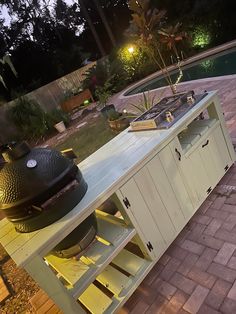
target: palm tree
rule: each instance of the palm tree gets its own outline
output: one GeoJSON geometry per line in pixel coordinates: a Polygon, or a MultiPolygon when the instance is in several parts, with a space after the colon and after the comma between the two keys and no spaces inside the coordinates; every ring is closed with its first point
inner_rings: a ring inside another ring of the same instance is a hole
{"type": "Polygon", "coordinates": [[[159,47],[157,38],[158,30],[160,27],[166,14],[166,10],[159,10],[156,8],[152,8],[150,4],[150,0],[129,0],[128,2],[130,10],[134,12],[132,15],[132,19],[130,27],[130,31],[132,35],[136,35],[139,39],[139,43],[143,46],[148,48],[148,52],[153,60],[157,65],[162,72],[166,80],[170,87],[173,94],[176,93],[176,87],[173,83],[167,68],[166,64],[159,47]],[[159,59],[155,58],[155,52],[157,52],[159,59]]]}

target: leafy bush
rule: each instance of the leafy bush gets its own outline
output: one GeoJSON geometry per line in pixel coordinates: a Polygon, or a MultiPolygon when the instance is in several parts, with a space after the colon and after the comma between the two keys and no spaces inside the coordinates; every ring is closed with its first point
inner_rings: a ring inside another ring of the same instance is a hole
{"type": "Polygon", "coordinates": [[[111,96],[113,92],[113,86],[111,82],[111,81],[113,77],[109,78],[111,79],[106,80],[102,86],[97,86],[95,92],[96,98],[97,96],[99,106],[104,107],[106,106],[108,100],[111,96]]]}
{"type": "Polygon", "coordinates": [[[96,98],[95,90],[98,86],[102,86],[109,80],[110,84],[111,82],[113,93],[118,92],[124,88],[127,84],[128,78],[126,71],[125,71],[122,63],[117,57],[115,53],[112,53],[109,58],[105,58],[98,60],[96,65],[88,70],[86,74],[86,77],[82,84],[83,89],[88,88],[96,98]]]}
{"type": "Polygon", "coordinates": [[[69,115],[62,111],[63,110],[58,109],[54,109],[48,113],[46,113],[47,125],[48,123],[49,128],[53,128],[53,126],[61,121],[63,121],[66,126],[68,126],[70,120],[69,115]]]}
{"type": "Polygon", "coordinates": [[[17,100],[16,104],[9,109],[9,117],[14,123],[20,131],[22,135],[25,139],[36,139],[41,138],[47,133],[50,128],[47,115],[35,101],[30,100],[25,97],[21,97],[17,100]]]}
{"type": "Polygon", "coordinates": [[[113,109],[114,110],[109,110],[107,113],[108,120],[113,121],[119,119],[121,115],[120,113],[113,109]]]}

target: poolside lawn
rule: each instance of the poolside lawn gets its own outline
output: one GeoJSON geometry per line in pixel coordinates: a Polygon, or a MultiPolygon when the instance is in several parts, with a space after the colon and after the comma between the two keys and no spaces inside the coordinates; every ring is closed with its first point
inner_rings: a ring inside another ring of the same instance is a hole
{"type": "Polygon", "coordinates": [[[111,130],[106,120],[102,117],[98,117],[97,119],[92,121],[87,123],[89,124],[83,127],[77,132],[72,135],[59,145],[54,146],[56,149],[61,150],[65,149],[72,148],[78,157],[76,161],[78,163],[80,162],[97,150],[106,143],[118,134],[111,130]]]}

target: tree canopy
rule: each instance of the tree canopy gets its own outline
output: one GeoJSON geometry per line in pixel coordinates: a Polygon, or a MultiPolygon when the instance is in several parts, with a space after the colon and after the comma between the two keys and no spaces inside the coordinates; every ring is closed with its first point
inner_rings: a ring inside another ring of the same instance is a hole
{"type": "MultiPolygon", "coordinates": [[[[76,0],[70,5],[64,0],[2,0],[0,4],[0,13],[3,8],[8,12],[10,18],[7,22],[2,14],[0,17],[0,59],[7,53],[11,55],[12,61],[18,73],[17,80],[7,67],[0,67],[0,75],[3,75],[8,87],[7,91],[0,86],[0,94],[5,94],[8,99],[16,97],[16,92],[24,93],[43,85],[80,67],[83,61],[88,58],[95,60],[99,59],[101,55],[87,19],[81,8],[81,2],[85,6],[92,24],[103,47],[105,55],[109,53],[114,49],[114,43],[117,48],[124,40],[123,33],[128,28],[131,17],[131,13],[126,0],[76,0]],[[111,35],[106,27],[110,28],[111,35]],[[99,7],[102,11],[102,16],[99,7]]],[[[204,44],[206,48],[234,39],[236,22],[234,15],[236,8],[236,0],[214,0],[210,1],[204,0],[184,0],[180,1],[164,0],[150,0],[151,7],[167,11],[166,18],[167,25],[177,25],[178,22],[182,22],[183,30],[189,32],[195,40],[197,48],[204,44]]]]}

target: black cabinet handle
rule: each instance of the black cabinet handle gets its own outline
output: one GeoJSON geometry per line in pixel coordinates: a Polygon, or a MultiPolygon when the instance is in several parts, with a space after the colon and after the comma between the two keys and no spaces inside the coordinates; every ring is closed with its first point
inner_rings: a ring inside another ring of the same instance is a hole
{"type": "Polygon", "coordinates": [[[205,144],[202,145],[202,149],[203,148],[209,144],[209,140],[207,140],[205,144]]]}
{"type": "Polygon", "coordinates": [[[175,148],[175,152],[176,152],[178,156],[178,160],[181,161],[181,153],[177,150],[179,149],[175,148]]]}

